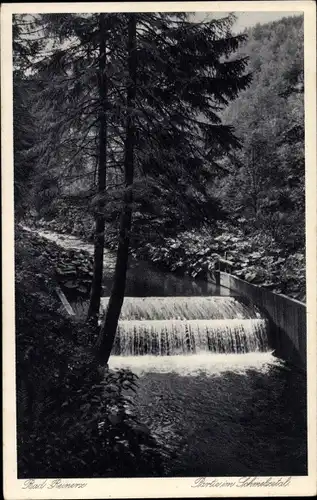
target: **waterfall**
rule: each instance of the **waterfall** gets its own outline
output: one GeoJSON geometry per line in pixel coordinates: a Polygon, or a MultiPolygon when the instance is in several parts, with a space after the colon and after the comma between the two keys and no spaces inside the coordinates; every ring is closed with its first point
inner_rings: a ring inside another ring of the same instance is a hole
{"type": "MultiPolygon", "coordinates": [[[[261,314],[254,306],[250,306],[245,304],[234,297],[206,296],[188,296],[182,297],[180,296],[168,297],[125,297],[122,308],[120,320],[132,320],[185,319],[238,319],[236,318],[244,319],[261,318],[261,314]]],[[[106,310],[109,300],[108,296],[101,298],[101,314],[106,310]]]]}
{"type": "Polygon", "coordinates": [[[243,353],[265,351],[267,347],[266,336],[266,319],[230,319],[228,320],[145,320],[120,321],[118,327],[113,353],[125,356],[148,355],[173,355],[192,354],[211,351],[217,353],[243,353]]]}
{"type": "MultiPolygon", "coordinates": [[[[115,341],[113,348],[113,354],[123,356],[171,356],[188,354],[217,353],[233,353],[238,354],[254,352],[264,352],[268,350],[267,337],[267,321],[254,306],[248,305],[233,297],[146,297],[142,298],[126,297],[123,304],[115,341]]],[[[105,311],[109,299],[105,297],[101,302],[101,312],[105,311]]]]}

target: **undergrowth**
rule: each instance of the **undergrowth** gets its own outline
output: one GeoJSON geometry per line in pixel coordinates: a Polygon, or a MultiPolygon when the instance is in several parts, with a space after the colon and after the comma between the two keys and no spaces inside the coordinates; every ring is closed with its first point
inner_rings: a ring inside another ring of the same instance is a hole
{"type": "Polygon", "coordinates": [[[62,313],[55,291],[54,277],[49,262],[43,255],[43,249],[38,240],[16,228],[16,354],[17,412],[18,474],[19,478],[57,477],[110,477],[162,475],[164,467],[165,451],[159,447],[147,427],[138,421],[134,409],[134,395],[137,385],[137,378],[131,371],[121,370],[115,372],[99,370],[89,350],[94,335],[85,324],[72,321],[62,313]]]}
{"type": "MultiPolygon", "coordinates": [[[[251,231],[245,218],[241,218],[234,221],[218,221],[208,226],[177,232],[172,236],[168,234],[164,227],[152,231],[146,226],[143,231],[133,231],[131,237],[131,253],[136,260],[144,259],[153,263],[161,269],[196,278],[204,279],[209,272],[213,270],[218,259],[223,258],[230,260],[233,265],[233,274],[251,283],[263,286],[277,293],[281,293],[302,301],[306,300],[305,251],[302,239],[295,231],[292,239],[291,229],[288,228],[289,238],[282,237],[276,229],[274,233],[259,228],[251,231]]],[[[87,241],[92,241],[93,217],[88,211],[84,215],[81,208],[68,206],[66,202],[59,202],[55,210],[49,217],[45,215],[41,219],[33,218],[33,222],[48,229],[67,234],[73,234],[87,241]]],[[[105,245],[115,252],[117,244],[117,230],[113,223],[106,223],[105,238],[105,245]]]]}

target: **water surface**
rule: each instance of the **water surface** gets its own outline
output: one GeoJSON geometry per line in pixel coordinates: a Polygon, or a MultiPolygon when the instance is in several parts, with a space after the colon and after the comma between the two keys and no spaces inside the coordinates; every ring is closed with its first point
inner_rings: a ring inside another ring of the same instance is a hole
{"type": "Polygon", "coordinates": [[[304,376],[288,367],[269,352],[241,354],[212,354],[180,356],[137,356],[133,357],[115,356],[110,357],[110,368],[128,367],[139,376],[136,403],[138,415],[150,428],[159,441],[174,452],[174,458],[169,462],[167,476],[258,476],[307,475],[306,456],[306,392],[304,376]]]}

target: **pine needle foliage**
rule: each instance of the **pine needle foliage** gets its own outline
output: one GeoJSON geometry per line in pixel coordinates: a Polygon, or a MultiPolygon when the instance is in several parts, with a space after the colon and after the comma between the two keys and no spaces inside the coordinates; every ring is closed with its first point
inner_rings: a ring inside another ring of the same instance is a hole
{"type": "MultiPolygon", "coordinates": [[[[227,152],[240,146],[230,125],[223,125],[218,113],[245,88],[250,84],[251,75],[246,72],[247,57],[231,57],[245,39],[244,35],[231,35],[234,15],[198,24],[190,14],[176,13],[94,14],[41,14],[30,24],[30,29],[39,29],[38,39],[44,40],[33,57],[31,73],[40,90],[32,110],[41,131],[40,145],[36,145],[39,186],[52,184],[57,190],[65,191],[67,184],[64,180],[80,178],[84,180],[88,194],[95,197],[93,205],[96,219],[95,263],[90,312],[89,317],[98,315],[101,289],[102,255],[106,207],[111,203],[109,183],[122,190],[123,204],[120,233],[118,251],[123,237],[126,250],[135,226],[122,228],[122,217],[129,212],[125,220],[141,222],[133,213],[155,212],[154,204],[177,208],[169,211],[169,218],[176,221],[186,203],[188,208],[182,224],[192,220],[206,221],[211,208],[215,218],[218,210],[208,189],[218,167],[218,159],[227,152]],[[143,190],[136,187],[144,180],[151,188],[151,200],[142,197],[143,190]],[[135,24],[134,44],[131,52],[130,35],[131,18],[135,24]],[[131,175],[127,169],[127,155],[130,159],[131,175]],[[131,74],[131,59],[135,68],[131,74]]],[[[30,49],[34,40],[30,31],[30,49]]]]}

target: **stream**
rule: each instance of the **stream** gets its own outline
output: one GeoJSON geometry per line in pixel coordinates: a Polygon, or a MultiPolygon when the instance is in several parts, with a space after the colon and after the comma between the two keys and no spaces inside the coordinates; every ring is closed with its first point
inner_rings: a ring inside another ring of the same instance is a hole
{"type": "MultiPolygon", "coordinates": [[[[116,350],[108,362],[111,369],[128,368],[138,375],[138,390],[136,396],[136,408],[141,421],[148,425],[159,442],[175,454],[168,467],[168,476],[260,476],[307,475],[306,424],[306,383],[304,375],[273,355],[267,344],[267,323],[255,308],[245,304],[237,297],[230,297],[227,289],[217,290],[213,283],[182,277],[155,269],[150,263],[131,261],[127,278],[126,297],[117,336],[116,350]]],[[[73,236],[62,235],[46,230],[35,230],[36,233],[66,249],[85,250],[92,254],[93,246],[73,236]]],[[[104,258],[103,309],[110,293],[114,266],[114,255],[106,249],[104,258]]],[[[69,295],[68,299],[78,315],[85,314],[88,300],[69,295]]]]}

